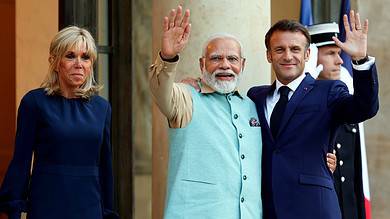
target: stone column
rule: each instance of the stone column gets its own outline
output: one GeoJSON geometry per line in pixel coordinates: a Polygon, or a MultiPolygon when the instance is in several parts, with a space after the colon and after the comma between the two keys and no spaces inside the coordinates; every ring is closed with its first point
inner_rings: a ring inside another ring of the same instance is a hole
{"type": "Polygon", "coordinates": [[[390,214],[389,201],[390,203],[390,188],[387,186],[390,180],[390,173],[389,169],[390,163],[390,137],[389,133],[390,113],[390,67],[388,63],[390,56],[389,50],[390,48],[389,40],[390,32],[389,26],[390,14],[385,12],[390,11],[390,6],[386,0],[377,0],[369,1],[357,0],[356,7],[351,7],[357,10],[360,14],[361,19],[369,19],[368,48],[368,54],[375,57],[378,72],[379,90],[379,99],[380,103],[378,115],[364,123],[365,129],[366,145],[368,168],[368,172],[370,183],[370,190],[372,214],[372,218],[388,218],[390,214]]]}
{"type": "MultiPolygon", "coordinates": [[[[261,0],[257,1],[220,0],[216,1],[198,0],[153,0],[153,57],[156,57],[160,49],[160,43],[162,19],[169,11],[172,8],[176,8],[178,4],[182,4],[184,9],[191,9],[191,17],[192,31],[188,45],[180,56],[180,62],[178,69],[177,80],[190,76],[195,77],[200,76],[198,59],[201,55],[203,44],[211,34],[222,32],[233,34],[239,38],[243,45],[244,56],[247,60],[240,86],[240,90],[244,95],[251,86],[261,84],[270,83],[271,75],[270,66],[266,60],[265,52],[264,39],[265,34],[270,26],[270,1],[261,0]]],[[[152,214],[155,219],[162,218],[165,194],[168,153],[167,122],[160,112],[156,105],[153,105],[153,126],[152,130],[153,136],[152,141],[153,159],[152,200],[153,212],[152,214]]]]}

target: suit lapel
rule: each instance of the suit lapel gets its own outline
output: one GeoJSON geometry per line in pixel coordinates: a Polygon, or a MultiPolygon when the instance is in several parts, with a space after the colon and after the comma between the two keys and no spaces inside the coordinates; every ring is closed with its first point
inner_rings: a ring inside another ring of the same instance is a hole
{"type": "Polygon", "coordinates": [[[270,86],[269,86],[260,93],[258,95],[258,102],[260,103],[262,103],[257,106],[258,107],[257,111],[259,112],[259,115],[258,115],[263,128],[265,129],[265,132],[272,141],[274,141],[269,125],[267,121],[265,113],[266,101],[267,97],[270,93],[270,92],[274,91],[276,85],[275,82],[270,86]]]}
{"type": "Polygon", "coordinates": [[[310,92],[314,85],[315,79],[310,76],[310,74],[307,74],[298,87],[290,99],[286,107],[279,130],[277,136],[279,136],[285,127],[288,123],[288,122],[291,118],[297,107],[303,99],[304,98],[306,94],[310,92]]]}

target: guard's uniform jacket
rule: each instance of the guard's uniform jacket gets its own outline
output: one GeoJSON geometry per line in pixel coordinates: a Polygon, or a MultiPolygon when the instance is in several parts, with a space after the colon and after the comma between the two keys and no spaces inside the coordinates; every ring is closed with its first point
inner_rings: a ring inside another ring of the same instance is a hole
{"type": "Polygon", "coordinates": [[[336,139],[335,146],[337,158],[337,167],[334,173],[335,183],[335,187],[338,197],[341,211],[344,219],[364,219],[365,217],[364,199],[362,177],[361,150],[358,124],[345,124],[340,127],[337,138],[336,139]]]}

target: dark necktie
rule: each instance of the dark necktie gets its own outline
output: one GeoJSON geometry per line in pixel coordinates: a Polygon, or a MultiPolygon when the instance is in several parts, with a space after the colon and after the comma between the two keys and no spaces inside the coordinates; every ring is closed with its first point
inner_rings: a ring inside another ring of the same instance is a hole
{"type": "Polygon", "coordinates": [[[279,88],[280,97],[278,101],[275,106],[271,115],[270,122],[270,126],[273,137],[276,138],[281,122],[283,114],[285,110],[286,106],[288,102],[288,94],[290,90],[287,86],[283,86],[279,88]]]}

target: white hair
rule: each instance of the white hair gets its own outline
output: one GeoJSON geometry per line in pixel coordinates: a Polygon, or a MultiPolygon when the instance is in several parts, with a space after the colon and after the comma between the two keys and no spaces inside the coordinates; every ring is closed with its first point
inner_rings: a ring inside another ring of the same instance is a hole
{"type": "Polygon", "coordinates": [[[243,57],[244,57],[243,50],[243,46],[239,39],[235,36],[231,34],[227,33],[218,33],[211,35],[205,42],[202,48],[202,57],[205,57],[206,55],[207,48],[211,41],[215,40],[216,39],[231,39],[235,41],[239,44],[240,48],[240,56],[243,57]]]}

